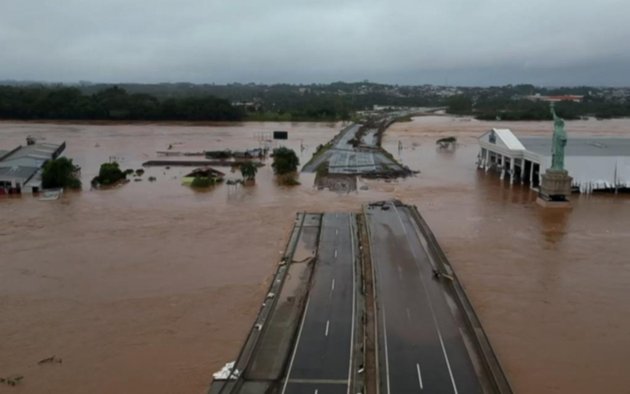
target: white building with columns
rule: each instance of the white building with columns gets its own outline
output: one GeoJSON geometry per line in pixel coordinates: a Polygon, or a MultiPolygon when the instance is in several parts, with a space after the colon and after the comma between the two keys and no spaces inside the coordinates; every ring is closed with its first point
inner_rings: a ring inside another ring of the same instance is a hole
{"type": "MultiPolygon", "coordinates": [[[[565,153],[565,168],[573,179],[573,188],[583,193],[589,193],[596,190],[614,190],[630,188],[630,138],[588,137],[573,137],[569,135],[565,153]]],[[[551,165],[552,153],[551,146],[552,142],[551,133],[546,137],[517,137],[511,130],[494,128],[479,137],[480,151],[477,162],[478,167],[487,171],[493,170],[499,173],[500,179],[526,184],[535,189],[540,184],[542,175],[551,165]]]]}

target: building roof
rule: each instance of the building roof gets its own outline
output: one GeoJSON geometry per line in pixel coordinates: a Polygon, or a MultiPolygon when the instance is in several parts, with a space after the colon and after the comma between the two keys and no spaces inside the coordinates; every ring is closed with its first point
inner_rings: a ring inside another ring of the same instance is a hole
{"type": "Polygon", "coordinates": [[[33,167],[17,166],[15,167],[0,167],[0,179],[27,179],[31,177],[40,167],[33,167]]]}
{"type": "Polygon", "coordinates": [[[34,160],[46,160],[50,159],[59,148],[63,144],[47,143],[37,143],[32,145],[23,146],[1,162],[0,161],[0,165],[8,161],[19,159],[26,158],[34,160]]]}
{"type": "Polygon", "coordinates": [[[65,147],[65,143],[58,144],[54,143],[36,143],[31,145],[21,146],[16,149],[6,157],[0,161],[0,179],[11,180],[16,180],[21,183],[28,181],[47,161],[56,157],[65,147]]]}
{"type": "Polygon", "coordinates": [[[499,129],[493,128],[492,131],[501,139],[508,149],[515,150],[525,150],[525,147],[523,145],[510,129],[499,129]]]}
{"type": "MultiPolygon", "coordinates": [[[[616,138],[600,137],[578,138],[569,137],[565,151],[565,156],[630,156],[630,138],[616,138]]],[[[552,137],[521,137],[520,141],[528,151],[531,151],[543,156],[551,156],[552,137]]]]}

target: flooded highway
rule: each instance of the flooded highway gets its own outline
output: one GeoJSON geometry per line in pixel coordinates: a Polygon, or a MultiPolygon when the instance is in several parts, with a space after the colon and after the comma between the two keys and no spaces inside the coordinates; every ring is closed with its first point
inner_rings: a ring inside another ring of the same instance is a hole
{"type": "MultiPolygon", "coordinates": [[[[0,123],[0,149],[13,148],[29,135],[69,144],[65,154],[82,167],[83,193],[67,193],[61,200],[41,202],[26,195],[19,198],[0,198],[0,339],[0,377],[18,373],[25,377],[19,388],[0,388],[22,393],[205,392],[215,370],[236,356],[258,310],[287,239],[297,211],[359,211],[363,202],[395,198],[417,205],[446,252],[478,314],[515,392],[522,393],[559,393],[624,392],[630,384],[625,364],[630,352],[630,308],[626,302],[630,294],[629,236],[630,195],[573,196],[572,211],[545,211],[534,204],[535,193],[519,185],[502,184],[494,174],[477,171],[474,164],[478,149],[475,138],[490,127],[511,127],[517,134],[540,135],[551,131],[549,122],[486,122],[444,117],[424,117],[389,127],[382,146],[420,175],[397,181],[362,180],[357,192],[341,194],[313,188],[314,174],[300,173],[300,187],[277,186],[269,164],[259,170],[255,187],[219,186],[200,193],[180,185],[187,168],[149,168],[141,181],[110,190],[92,191],[88,187],[100,164],[113,155],[123,168],[136,168],[172,144],[179,151],[256,148],[261,131],[289,130],[288,146],[297,151],[302,165],[309,160],[317,145],[326,143],[342,128],[342,124],[266,123],[200,126],[170,125],[99,125],[0,123]],[[460,144],[454,152],[436,151],[435,139],[456,134],[460,144]],[[38,361],[54,355],[64,363],[38,366],[38,361]],[[147,176],[156,176],[157,182],[147,182],[147,176]]],[[[566,122],[569,135],[630,133],[630,120],[566,122]]]]}
{"type": "Polygon", "coordinates": [[[355,281],[355,252],[358,248],[354,237],[355,217],[348,214],[330,213],[323,215],[317,262],[307,304],[286,378],[282,393],[344,393],[351,392],[352,363],[355,325],[355,281]]]}
{"type": "Polygon", "coordinates": [[[411,215],[405,207],[397,207],[392,202],[376,206],[368,206],[365,216],[369,226],[371,258],[374,269],[378,307],[379,357],[379,369],[382,376],[380,392],[387,393],[414,392],[425,389],[429,392],[452,392],[479,393],[495,391],[483,391],[461,334],[467,326],[458,322],[451,311],[441,283],[434,273],[439,272],[418,235],[420,231],[410,219],[411,215]]]}
{"type": "Polygon", "coordinates": [[[338,175],[352,175],[357,174],[375,177],[389,177],[393,174],[408,175],[408,171],[381,150],[377,143],[377,129],[365,129],[366,125],[352,124],[344,129],[329,143],[330,147],[324,147],[314,155],[314,159],[305,164],[301,171],[308,172],[320,172],[323,166],[327,173],[338,175]]]}

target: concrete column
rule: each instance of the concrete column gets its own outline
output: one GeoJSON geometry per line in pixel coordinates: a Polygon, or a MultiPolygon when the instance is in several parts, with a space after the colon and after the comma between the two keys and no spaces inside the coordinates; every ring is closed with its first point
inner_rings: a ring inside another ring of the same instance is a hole
{"type": "Polygon", "coordinates": [[[486,171],[487,173],[489,168],[490,170],[490,152],[487,148],[486,151],[486,171]]]}
{"type": "Polygon", "coordinates": [[[504,180],[505,176],[505,156],[501,155],[500,156],[500,169],[501,173],[500,176],[500,180],[504,180]]]}
{"type": "Polygon", "coordinates": [[[530,163],[530,172],[529,177],[530,189],[534,188],[533,187],[533,183],[534,167],[534,163],[532,160],[530,163]]]}
{"type": "Polygon", "coordinates": [[[487,148],[486,151],[486,167],[485,169],[487,173],[490,168],[490,152],[487,148]]]}
{"type": "Polygon", "coordinates": [[[514,183],[515,167],[515,158],[511,157],[510,160],[510,184],[512,184],[514,183]]]}

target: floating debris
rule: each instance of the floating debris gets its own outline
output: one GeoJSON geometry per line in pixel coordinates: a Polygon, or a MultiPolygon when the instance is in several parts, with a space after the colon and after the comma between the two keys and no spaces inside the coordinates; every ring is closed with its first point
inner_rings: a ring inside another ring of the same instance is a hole
{"type": "Polygon", "coordinates": [[[21,382],[21,381],[24,377],[21,375],[11,375],[13,376],[5,377],[0,377],[0,383],[4,383],[10,386],[15,386],[21,382]]]}
{"type": "Polygon", "coordinates": [[[182,184],[187,186],[200,187],[207,187],[223,181],[225,174],[217,170],[207,167],[202,168],[198,168],[194,170],[190,173],[185,176],[182,180],[182,184]]]}
{"type": "Polygon", "coordinates": [[[213,378],[216,380],[236,380],[240,374],[238,370],[234,368],[235,364],[235,362],[228,362],[230,363],[226,363],[224,367],[219,371],[213,374],[213,378]]]}
{"type": "Polygon", "coordinates": [[[453,136],[448,137],[441,138],[436,141],[436,143],[440,149],[454,149],[456,146],[457,142],[457,138],[453,136]]]}
{"type": "Polygon", "coordinates": [[[54,354],[53,356],[42,359],[43,360],[38,361],[38,365],[40,365],[50,363],[58,363],[60,364],[64,361],[60,358],[57,358],[54,354]]]}
{"type": "Polygon", "coordinates": [[[63,193],[63,189],[50,189],[48,190],[44,190],[41,195],[42,196],[38,199],[41,201],[50,201],[59,199],[63,193]]]}

